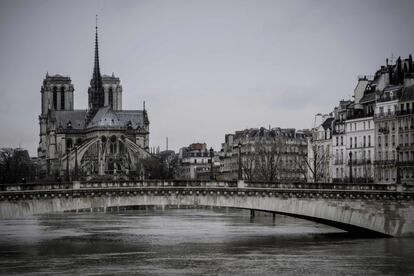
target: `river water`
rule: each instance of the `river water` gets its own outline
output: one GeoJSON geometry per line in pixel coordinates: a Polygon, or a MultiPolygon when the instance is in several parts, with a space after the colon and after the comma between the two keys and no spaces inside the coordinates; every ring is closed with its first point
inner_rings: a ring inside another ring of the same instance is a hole
{"type": "Polygon", "coordinates": [[[0,220],[0,273],[6,275],[14,274],[35,275],[228,275],[414,275],[414,238],[398,239],[394,238],[364,239],[352,237],[346,233],[336,229],[306,221],[277,215],[274,221],[271,216],[257,216],[250,218],[248,211],[238,210],[183,209],[160,211],[127,211],[119,213],[68,213],[43,215],[25,219],[0,220]]]}

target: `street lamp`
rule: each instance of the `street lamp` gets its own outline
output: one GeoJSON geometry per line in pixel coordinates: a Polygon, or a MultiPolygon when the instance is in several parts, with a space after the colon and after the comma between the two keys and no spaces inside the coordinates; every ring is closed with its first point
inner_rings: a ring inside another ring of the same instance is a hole
{"type": "Polygon", "coordinates": [[[214,151],[212,147],[210,149],[210,179],[213,180],[214,180],[213,164],[214,151]]]}
{"type": "Polygon", "coordinates": [[[78,157],[78,146],[75,146],[75,166],[74,170],[75,170],[74,180],[78,180],[78,163],[77,159],[78,157]]]}
{"type": "Polygon", "coordinates": [[[66,149],[66,181],[70,182],[68,181],[70,181],[69,166],[69,157],[70,149],[66,149]]]}
{"type": "Polygon", "coordinates": [[[396,148],[397,157],[396,164],[396,184],[400,184],[401,183],[400,172],[399,162],[400,162],[399,158],[400,154],[399,155],[400,148],[398,145],[396,148]]]}
{"type": "Polygon", "coordinates": [[[350,161],[348,162],[350,163],[349,170],[349,175],[350,183],[353,183],[352,167],[352,154],[353,156],[352,150],[349,154],[350,161]]]}
{"type": "Polygon", "coordinates": [[[241,155],[241,149],[242,145],[241,142],[239,142],[237,147],[238,147],[239,154],[238,163],[238,180],[242,180],[243,179],[242,174],[242,170],[241,155]]]}

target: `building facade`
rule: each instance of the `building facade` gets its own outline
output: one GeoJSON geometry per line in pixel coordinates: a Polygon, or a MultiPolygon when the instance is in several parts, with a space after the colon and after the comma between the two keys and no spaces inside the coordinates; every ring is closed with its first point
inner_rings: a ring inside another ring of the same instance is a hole
{"type": "Polygon", "coordinates": [[[220,179],[225,180],[233,180],[238,179],[239,167],[239,160],[241,160],[241,168],[242,178],[249,181],[272,181],[295,182],[305,181],[306,177],[306,166],[307,138],[310,134],[309,131],[297,131],[294,129],[270,128],[272,129],[260,128],[255,128],[235,132],[234,134],[226,134],[225,139],[220,152],[220,179]]]}
{"type": "Polygon", "coordinates": [[[96,27],[95,46],[95,54],[93,74],[88,91],[88,109],[74,109],[74,88],[69,77],[58,75],[46,75],[41,88],[41,113],[39,117],[40,133],[40,140],[38,149],[39,171],[42,177],[66,177],[70,179],[74,177],[85,178],[113,178],[128,179],[142,173],[141,159],[148,156],[149,140],[149,122],[145,105],[143,110],[122,110],[122,87],[119,79],[113,75],[109,76],[101,76],[99,63],[98,34],[96,27]]]}
{"type": "MultiPolygon", "coordinates": [[[[358,78],[358,82],[354,91],[353,100],[342,100],[334,110],[333,115],[332,127],[333,131],[331,140],[332,148],[331,165],[332,169],[330,173],[334,182],[376,183],[385,184],[397,183],[414,184],[414,119],[412,110],[414,109],[414,76],[413,61],[411,55],[406,59],[398,58],[394,64],[388,64],[388,60],[373,76],[363,76],[358,78]]],[[[313,131],[318,138],[320,133],[326,132],[325,122],[314,129],[313,131]]],[[[313,148],[309,147],[308,156],[312,156],[313,148]]],[[[314,138],[310,143],[316,143],[320,140],[314,138]]]]}
{"type": "Polygon", "coordinates": [[[206,143],[192,143],[188,147],[184,147],[179,150],[179,160],[178,179],[203,179],[208,178],[210,171],[212,156],[211,150],[208,150],[206,143]]]}

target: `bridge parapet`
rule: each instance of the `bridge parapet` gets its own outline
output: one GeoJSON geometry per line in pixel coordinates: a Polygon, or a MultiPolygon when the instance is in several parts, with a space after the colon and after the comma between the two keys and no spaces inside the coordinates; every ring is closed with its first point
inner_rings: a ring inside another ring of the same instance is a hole
{"type": "MultiPolygon", "coordinates": [[[[87,183],[86,187],[80,184],[78,189],[61,189],[6,191],[0,191],[0,218],[10,218],[52,212],[58,212],[82,209],[90,209],[126,206],[166,206],[170,205],[183,206],[207,206],[228,207],[259,210],[278,213],[311,220],[351,231],[371,231],[391,236],[414,235],[414,192],[405,191],[371,190],[312,189],[308,187],[299,188],[295,186],[286,189],[281,186],[275,188],[249,187],[239,188],[235,186],[216,185],[211,186],[209,182],[190,183],[178,185],[174,182],[170,183],[162,181],[148,183],[144,181],[128,183],[120,182],[112,186],[102,183],[97,184],[87,183]]],[[[235,185],[236,182],[227,184],[235,185]]]]}
{"type": "MultiPolygon", "coordinates": [[[[50,190],[88,188],[107,188],[148,187],[230,187],[234,188],[239,186],[236,181],[213,181],[191,180],[150,180],[128,181],[107,181],[92,181],[68,182],[57,182],[53,183],[49,182],[5,184],[0,184],[0,191],[17,191],[40,190],[50,190]]],[[[290,183],[268,182],[254,182],[244,181],[242,187],[247,188],[291,189],[331,190],[371,191],[387,191],[410,192],[414,192],[414,185],[402,185],[398,186],[394,184],[350,183],[290,183]]]]}

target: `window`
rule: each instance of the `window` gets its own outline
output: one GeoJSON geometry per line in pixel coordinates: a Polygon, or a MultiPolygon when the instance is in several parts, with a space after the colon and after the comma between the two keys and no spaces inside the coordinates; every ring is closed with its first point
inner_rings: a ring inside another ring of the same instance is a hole
{"type": "Polygon", "coordinates": [[[366,147],[366,136],[363,136],[363,147],[366,147]]]}
{"type": "Polygon", "coordinates": [[[53,109],[56,110],[57,110],[57,87],[53,87],[53,96],[52,94],[53,100],[52,98],[53,102],[53,109]]]}
{"type": "Polygon", "coordinates": [[[65,93],[63,85],[61,88],[60,101],[60,103],[61,107],[60,108],[61,110],[65,110],[65,93]]]}
{"type": "Polygon", "coordinates": [[[388,145],[388,135],[385,135],[384,140],[386,141],[384,141],[386,148],[388,145]]]}
{"type": "MultiPolygon", "coordinates": [[[[343,136],[341,136],[341,145],[343,145],[343,136]]],[[[414,135],[414,134],[413,133],[413,135],[414,135]]]]}
{"type": "Polygon", "coordinates": [[[71,149],[73,146],[73,142],[71,138],[68,138],[66,143],[66,147],[67,149],[71,149]]]}
{"type": "Polygon", "coordinates": [[[350,148],[352,148],[352,137],[350,137],[350,148]]]}
{"type": "Polygon", "coordinates": [[[372,136],[368,135],[368,147],[371,147],[371,137],[372,136]]]}
{"type": "Polygon", "coordinates": [[[108,97],[109,105],[112,110],[113,108],[113,92],[112,87],[109,88],[108,97]]]}
{"type": "Polygon", "coordinates": [[[395,146],[395,135],[392,135],[392,146],[395,146]]]}
{"type": "Polygon", "coordinates": [[[355,148],[357,148],[357,136],[356,138],[355,136],[354,141],[355,148]]]}
{"type": "Polygon", "coordinates": [[[336,146],[338,146],[339,142],[339,137],[336,137],[336,146]]]}
{"type": "Polygon", "coordinates": [[[378,139],[378,146],[381,147],[381,136],[379,136],[378,139]]]}

